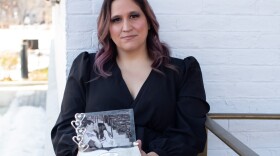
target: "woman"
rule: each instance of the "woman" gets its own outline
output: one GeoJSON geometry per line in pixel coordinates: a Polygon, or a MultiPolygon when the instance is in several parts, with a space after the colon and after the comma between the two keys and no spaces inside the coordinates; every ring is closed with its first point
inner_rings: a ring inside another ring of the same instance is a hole
{"type": "Polygon", "coordinates": [[[61,111],[56,124],[52,131],[52,139],[55,151],[58,156],[68,156],[76,155],[77,151],[77,146],[70,140],[75,133],[70,124],[76,112],[91,112],[132,108],[134,111],[136,134],[141,152],[141,156],[192,156],[196,155],[203,150],[206,141],[205,122],[205,115],[210,110],[206,100],[201,71],[198,63],[194,57],[188,57],[182,60],[170,57],[168,49],[166,45],[160,42],[158,33],[159,25],[151,8],[146,0],[104,0],[98,22],[98,37],[101,48],[96,54],[90,54],[86,52],[81,53],[74,61],[67,81],[61,111]]]}

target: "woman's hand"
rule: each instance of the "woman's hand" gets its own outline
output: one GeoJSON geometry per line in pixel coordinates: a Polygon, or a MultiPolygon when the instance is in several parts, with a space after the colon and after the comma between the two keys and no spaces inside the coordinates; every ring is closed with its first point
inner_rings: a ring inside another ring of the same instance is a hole
{"type": "Polygon", "coordinates": [[[136,142],[138,143],[138,146],[141,153],[141,156],[160,156],[154,152],[149,152],[147,155],[142,149],[142,144],[141,140],[137,140],[136,142]]]}
{"type": "Polygon", "coordinates": [[[146,155],[150,156],[160,156],[154,152],[151,152],[146,155]]]}

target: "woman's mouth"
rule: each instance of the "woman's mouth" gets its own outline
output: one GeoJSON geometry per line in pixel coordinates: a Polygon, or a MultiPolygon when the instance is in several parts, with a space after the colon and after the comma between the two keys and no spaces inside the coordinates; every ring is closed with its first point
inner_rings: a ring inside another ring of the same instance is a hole
{"type": "Polygon", "coordinates": [[[138,35],[128,35],[126,36],[122,36],[121,39],[128,40],[130,40],[136,37],[138,35]]]}

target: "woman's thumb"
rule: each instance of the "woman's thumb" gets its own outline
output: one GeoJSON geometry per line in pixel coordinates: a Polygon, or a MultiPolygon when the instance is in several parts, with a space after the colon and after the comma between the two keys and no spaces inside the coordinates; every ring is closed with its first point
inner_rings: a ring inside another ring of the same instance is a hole
{"type": "Polygon", "coordinates": [[[134,145],[136,145],[140,148],[138,149],[142,149],[142,141],[141,140],[137,140],[134,145]]]}

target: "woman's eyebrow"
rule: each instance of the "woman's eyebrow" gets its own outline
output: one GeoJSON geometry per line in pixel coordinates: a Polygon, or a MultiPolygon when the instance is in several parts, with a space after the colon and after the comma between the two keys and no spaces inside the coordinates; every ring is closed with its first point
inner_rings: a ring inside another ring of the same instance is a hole
{"type": "Polygon", "coordinates": [[[128,14],[141,14],[137,11],[132,11],[128,14]]]}
{"type": "Polygon", "coordinates": [[[115,15],[111,16],[111,18],[121,17],[119,16],[121,15],[115,15]]]}
{"type": "MultiPolygon", "coordinates": [[[[138,11],[131,11],[127,13],[127,15],[136,14],[140,14],[140,12],[138,11]]],[[[115,14],[117,15],[112,15],[111,18],[120,17],[123,15],[115,14]]]]}

